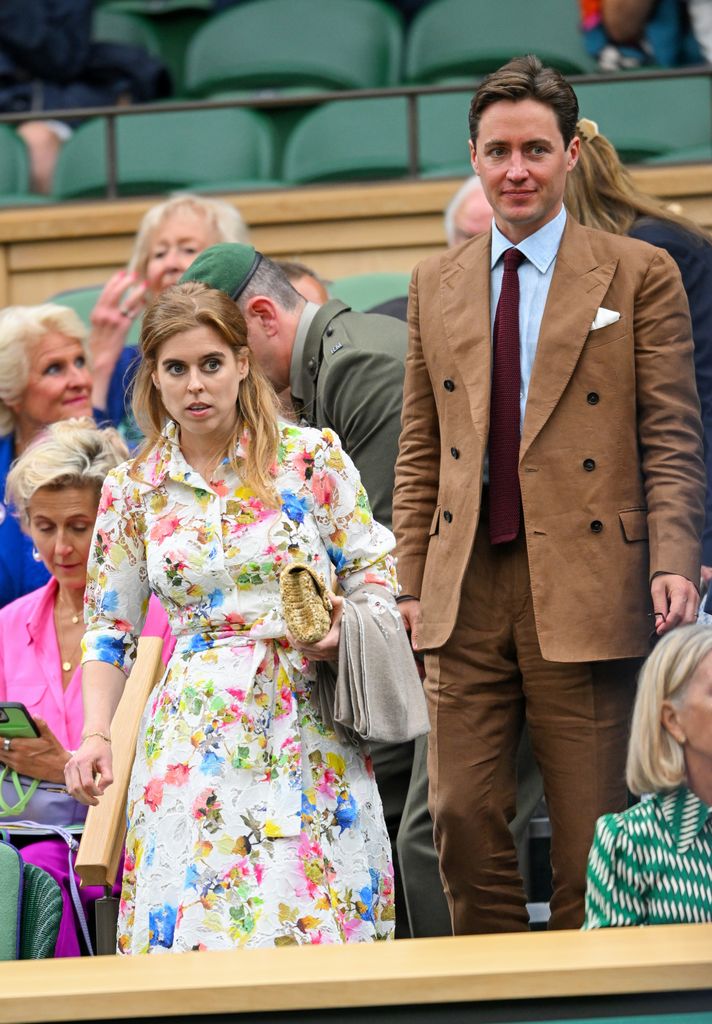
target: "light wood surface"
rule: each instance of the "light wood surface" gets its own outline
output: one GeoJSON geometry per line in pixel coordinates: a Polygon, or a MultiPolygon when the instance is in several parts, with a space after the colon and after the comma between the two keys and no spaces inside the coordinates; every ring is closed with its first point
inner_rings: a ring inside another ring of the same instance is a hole
{"type": "MultiPolygon", "coordinates": [[[[419,259],[444,247],[443,211],[462,179],[441,179],[314,186],[225,195],[225,199],[237,206],[250,228],[253,244],[270,256],[302,260],[326,278],[377,271],[410,272],[419,259]]],[[[104,283],[114,271],[125,265],[131,252],[134,234],[144,213],[162,197],[147,199],[100,200],[18,208],[0,208],[0,306],[10,303],[30,304],[43,301],[61,290],[104,283]]],[[[712,227],[712,164],[671,167],[643,167],[632,170],[635,181],[645,191],[676,202],[684,213],[708,228],[712,227]]]]}
{"type": "Polygon", "coordinates": [[[118,871],[119,860],[125,836],[127,794],[141,717],[148,698],[163,669],[161,657],[164,641],[159,637],[140,637],[137,656],[112,723],[111,727],[114,782],[100,799],[98,805],[89,809],[76,860],[76,869],[84,885],[113,885],[118,871]]]}
{"type": "Polygon", "coordinates": [[[528,999],[687,991],[712,987],[712,925],[679,925],[583,932],[534,933],[419,940],[345,946],[316,946],[128,958],[112,957],[0,964],[0,1022],[65,1021],[199,1014],[250,1013],[273,1010],[528,999]]]}

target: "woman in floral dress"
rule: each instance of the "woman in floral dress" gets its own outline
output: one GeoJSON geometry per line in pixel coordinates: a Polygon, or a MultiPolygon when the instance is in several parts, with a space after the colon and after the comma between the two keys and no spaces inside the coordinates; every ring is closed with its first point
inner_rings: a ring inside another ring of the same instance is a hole
{"type": "Polygon", "coordinates": [[[309,694],[316,660],[337,657],[342,598],[335,597],[331,631],[321,643],[299,650],[287,635],[277,585],[281,569],[292,560],[308,561],[329,578],[333,567],[345,595],[367,581],[395,590],[392,534],[374,521],[356,469],[334,434],[279,422],[273,392],[253,362],[241,313],[228,296],[195,283],[170,288],[146,313],[142,335],[142,362],[134,393],[134,410],[148,440],[141,453],[111,473],[104,484],[88,571],[84,672],[85,729],[83,743],[67,765],[67,784],[75,797],[93,805],[111,782],[110,723],[133,661],[149,595],[158,595],[178,640],[165,674],[144,711],[128,798],[128,833],[118,935],[119,952],[136,953],[274,945],[368,941],[392,937],[394,924],[391,852],[370,760],[356,747],[344,745],[323,722],[309,694]]]}

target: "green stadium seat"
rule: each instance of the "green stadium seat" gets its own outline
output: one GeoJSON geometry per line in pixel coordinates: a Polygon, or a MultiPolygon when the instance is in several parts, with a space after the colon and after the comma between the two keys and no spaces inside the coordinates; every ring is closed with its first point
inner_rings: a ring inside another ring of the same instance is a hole
{"type": "Polygon", "coordinates": [[[614,144],[624,162],[647,162],[650,158],[676,159],[675,153],[707,147],[712,143],[711,102],[711,79],[701,76],[635,81],[590,83],[575,86],[581,115],[598,123],[599,130],[614,144]]]}
{"type": "Polygon", "coordinates": [[[407,294],[410,280],[410,273],[377,272],[368,274],[354,275],[335,280],[330,284],[329,291],[332,297],[340,299],[353,309],[359,311],[365,311],[390,300],[407,294]]]}
{"type": "MultiPolygon", "coordinates": [[[[372,99],[335,101],[321,106],[306,114],[293,130],[285,145],[282,174],[284,180],[295,184],[321,181],[379,179],[403,177],[409,174],[407,124],[407,100],[399,96],[372,99]]],[[[419,169],[422,176],[464,176],[471,172],[467,143],[467,117],[470,93],[423,96],[418,102],[419,144],[419,169]]]]}
{"type": "MultiPolygon", "coordinates": [[[[68,307],[73,310],[87,327],[91,327],[90,317],[104,285],[98,285],[66,290],[53,295],[46,301],[68,307]]],[[[126,345],[137,345],[140,337],[141,321],[140,318],[133,321],[126,338],[126,345]]]]}
{"type": "Polygon", "coordinates": [[[395,85],[399,81],[402,50],[402,27],[399,13],[381,0],[250,0],[213,18],[195,35],[186,52],[185,89],[190,96],[205,96],[227,89],[274,90],[300,85],[305,91],[331,89],[355,89],[395,85]]]}
{"type": "Polygon", "coordinates": [[[63,908],[62,892],[59,885],[53,877],[41,868],[31,864],[25,864],[20,943],[20,959],[43,959],[53,957],[59,932],[63,908]]]}
{"type": "MultiPolygon", "coordinates": [[[[222,189],[228,181],[237,190],[242,183],[267,182],[273,180],[274,144],[272,127],[267,119],[257,112],[238,109],[222,109],[179,112],[152,113],[116,118],[117,153],[117,186],[119,195],[154,194],[179,189],[209,188],[216,182],[222,189]]],[[[54,176],[54,195],[59,198],[95,197],[104,195],[107,181],[104,120],[96,118],[82,124],[62,148],[54,176]]]]}
{"type": "Polygon", "coordinates": [[[142,47],[155,55],[160,55],[161,48],[159,36],[152,24],[140,16],[111,8],[99,7],[94,11],[92,23],[92,35],[94,40],[98,42],[112,42],[123,43],[142,47]]]}
{"type": "Polygon", "coordinates": [[[8,125],[0,124],[0,195],[8,198],[18,196],[26,196],[29,191],[29,161],[26,147],[24,142],[14,129],[8,125]]]}
{"type": "Polygon", "coordinates": [[[512,57],[533,52],[545,63],[556,67],[566,74],[593,72],[598,68],[585,49],[579,25],[579,5],[572,0],[484,0],[433,0],[414,17],[406,39],[405,76],[410,82],[431,83],[460,78],[469,80],[495,70],[512,57]]]}

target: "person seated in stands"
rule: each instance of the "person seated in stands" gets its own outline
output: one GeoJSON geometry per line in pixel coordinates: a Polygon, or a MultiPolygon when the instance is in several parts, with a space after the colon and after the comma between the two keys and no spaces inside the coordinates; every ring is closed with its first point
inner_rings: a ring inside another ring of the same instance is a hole
{"type": "MultiPolygon", "coordinates": [[[[0,5],[0,112],[46,111],[104,106],[130,102],[146,102],[171,95],[171,84],[167,70],[157,58],[142,48],[124,43],[92,42],[93,0],[4,0],[0,5]]],[[[72,132],[67,121],[38,118],[23,123],[18,130],[28,148],[32,189],[41,193],[50,193],[55,165],[62,145],[72,132]]]]}
{"type": "Polygon", "coordinates": [[[47,570],[34,553],[31,539],[22,533],[17,522],[2,503],[7,475],[13,460],[22,454],[42,428],[57,420],[92,415],[91,392],[92,387],[86,327],[71,309],[52,304],[31,307],[9,307],[0,313],[0,607],[46,582],[47,570]]]}
{"type": "Polygon", "coordinates": [[[175,196],[150,208],[141,221],[128,267],[114,274],[103,289],[91,315],[90,345],[93,361],[93,399],[95,407],[106,408],[111,423],[126,423],[126,396],[135,375],[138,364],[138,349],[126,342],[133,321],[141,315],[147,303],[177,281],[199,252],[219,242],[247,242],[249,233],[236,207],[223,200],[184,193],[175,196]]]}
{"type": "Polygon", "coordinates": [[[649,797],[623,813],[605,815],[598,820],[587,873],[585,928],[655,924],[712,922],[712,630],[703,624],[677,628],[659,642],[641,670],[633,716],[627,764],[627,781],[631,792],[649,797]]]}
{"type": "Polygon", "coordinates": [[[652,64],[662,67],[672,67],[702,63],[705,58],[709,61],[711,45],[710,33],[709,0],[580,0],[582,27],[586,49],[597,61],[602,71],[614,72],[652,64]]]}
{"type": "MultiPolygon", "coordinates": [[[[109,471],[127,459],[128,451],[115,429],[98,429],[90,418],[55,422],[26,449],[8,473],[7,494],[30,536],[51,579],[44,585],[0,610],[0,700],[23,703],[40,729],[39,739],[5,739],[0,749],[0,760],[18,775],[64,785],[64,765],[82,741],[83,724],[80,655],[84,627],[83,606],[87,564],[103,481],[109,471]]],[[[48,871],[62,887],[64,909],[55,956],[75,956],[81,953],[77,919],[72,907],[67,849],[64,840],[55,836],[30,842],[20,850],[24,860],[48,871]]],[[[170,650],[172,643],[166,617],[158,604],[152,605],[144,634],[163,636],[170,650]]],[[[67,826],[82,822],[87,810],[67,795],[67,826]]],[[[103,891],[97,887],[81,889],[81,902],[85,910],[103,891]]],[[[15,792],[7,780],[1,791],[8,806],[15,792]]],[[[20,818],[36,821],[32,798],[20,818]]]]}
{"type": "Polygon", "coordinates": [[[689,304],[694,344],[695,375],[704,434],[704,454],[707,474],[705,526],[702,541],[702,578],[708,585],[712,580],[712,238],[696,224],[665,207],[661,202],[637,189],[627,169],[623,166],[613,144],[600,132],[595,121],[583,118],[576,125],[580,146],[578,164],[567,177],[564,202],[569,213],[586,226],[639,239],[666,250],[678,265],[689,304]]]}
{"type": "Polygon", "coordinates": [[[462,184],[446,207],[444,215],[444,228],[448,246],[452,247],[490,229],[493,215],[491,206],[485,195],[479,175],[472,175],[462,184]]]}
{"type": "Polygon", "coordinates": [[[284,260],[275,260],[275,265],[281,269],[291,283],[293,288],[308,301],[321,305],[330,300],[326,282],[312,269],[300,262],[284,260]]]}

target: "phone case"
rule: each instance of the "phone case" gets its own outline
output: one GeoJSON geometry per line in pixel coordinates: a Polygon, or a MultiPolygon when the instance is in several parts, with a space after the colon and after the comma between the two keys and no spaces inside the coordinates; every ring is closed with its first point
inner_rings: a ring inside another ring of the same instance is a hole
{"type": "Polygon", "coordinates": [[[15,738],[35,738],[41,735],[33,719],[22,703],[0,703],[0,737],[15,738]]]}

